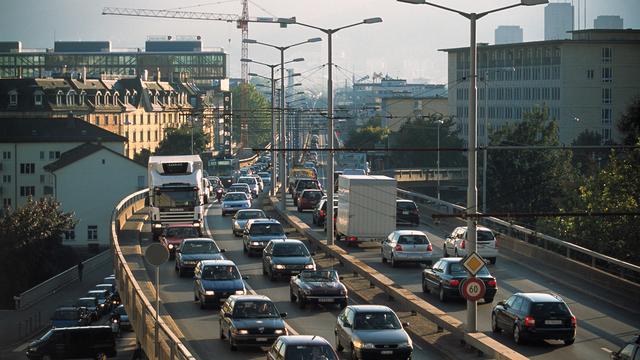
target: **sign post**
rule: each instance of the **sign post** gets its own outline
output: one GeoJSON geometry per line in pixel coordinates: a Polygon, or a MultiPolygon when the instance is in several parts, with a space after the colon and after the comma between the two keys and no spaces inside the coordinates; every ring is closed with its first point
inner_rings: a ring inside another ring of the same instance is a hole
{"type": "Polygon", "coordinates": [[[169,257],[169,253],[167,249],[162,245],[158,243],[155,243],[148,246],[145,251],[145,258],[151,265],[155,266],[156,270],[156,280],[155,284],[156,290],[156,307],[155,330],[155,344],[154,357],[158,358],[159,346],[159,277],[159,266],[166,262],[169,257]]]}
{"type": "Polygon", "coordinates": [[[464,298],[469,301],[475,302],[484,297],[486,291],[486,287],[483,281],[475,277],[478,272],[486,265],[482,257],[474,251],[464,258],[462,262],[463,267],[469,272],[470,276],[469,278],[465,279],[461,285],[461,291],[464,298]]]}

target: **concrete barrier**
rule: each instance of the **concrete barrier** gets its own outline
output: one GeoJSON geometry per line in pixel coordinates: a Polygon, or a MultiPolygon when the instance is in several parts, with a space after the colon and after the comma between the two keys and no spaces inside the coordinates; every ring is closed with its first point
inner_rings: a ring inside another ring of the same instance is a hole
{"type": "Polygon", "coordinates": [[[417,313],[436,324],[438,328],[446,330],[463,340],[469,345],[487,355],[497,359],[504,359],[521,360],[528,358],[482,333],[464,333],[464,323],[433,306],[412,292],[405,289],[374,269],[336,245],[327,245],[323,239],[305,223],[295,216],[281,210],[277,199],[272,196],[271,201],[276,211],[298,231],[309,239],[312,245],[329,255],[337,259],[342,265],[366,279],[400,304],[417,313]]]}

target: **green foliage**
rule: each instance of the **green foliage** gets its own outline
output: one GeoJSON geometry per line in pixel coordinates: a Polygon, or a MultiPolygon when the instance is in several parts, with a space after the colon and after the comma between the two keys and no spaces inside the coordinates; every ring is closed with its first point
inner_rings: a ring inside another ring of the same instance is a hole
{"type": "Polygon", "coordinates": [[[618,122],[617,125],[620,132],[624,134],[623,140],[623,144],[628,145],[636,145],[640,136],[640,97],[637,97],[631,104],[618,122]]]}
{"type": "Polygon", "coordinates": [[[271,141],[271,103],[252,84],[242,84],[232,90],[233,102],[233,137],[236,142],[240,141],[241,123],[241,116],[246,114],[248,125],[248,147],[261,146],[271,141]],[[246,109],[241,108],[243,104],[242,97],[246,95],[248,99],[246,109]]]}
{"type": "MultiPolygon", "coordinates": [[[[189,123],[177,128],[168,128],[165,132],[165,138],[160,143],[154,154],[157,155],[188,155],[192,154],[191,149],[191,144],[192,140],[191,135],[192,128],[189,123]]],[[[200,128],[195,127],[193,130],[193,154],[199,154],[206,150],[209,140],[200,128]]]]}
{"type": "Polygon", "coordinates": [[[133,160],[137,162],[146,167],[148,164],[149,158],[151,155],[151,151],[146,148],[142,148],[141,151],[135,154],[133,160]]]}
{"type": "MultiPolygon", "coordinates": [[[[595,175],[603,162],[606,162],[608,151],[601,149],[574,149],[573,152],[572,163],[576,170],[579,174],[586,177],[595,175]]],[[[578,146],[601,145],[601,135],[593,131],[585,130],[572,142],[572,146],[578,146]]]]}
{"type": "Polygon", "coordinates": [[[11,307],[13,303],[12,297],[68,268],[76,263],[76,259],[70,249],[62,245],[62,236],[66,230],[73,228],[75,224],[72,214],[62,212],[59,203],[52,200],[30,200],[27,204],[15,210],[6,210],[0,216],[0,268],[5,276],[0,277],[0,307],[4,308],[11,307]]]}
{"type": "MultiPolygon", "coordinates": [[[[571,157],[565,150],[533,149],[520,149],[516,150],[494,150],[488,152],[487,178],[488,208],[493,212],[516,212],[520,213],[553,212],[558,211],[566,204],[571,189],[575,189],[575,178],[570,161],[571,157]]],[[[526,113],[522,121],[502,127],[490,136],[490,142],[494,145],[541,146],[547,145],[554,146],[559,145],[557,124],[555,120],[549,120],[547,111],[539,109],[531,113],[526,113]]],[[[528,225],[534,225],[535,218],[527,218],[522,220],[528,225]]]]}
{"type": "Polygon", "coordinates": [[[373,148],[377,144],[381,143],[386,145],[386,142],[389,135],[389,130],[378,126],[369,125],[365,127],[351,130],[349,133],[348,139],[345,145],[349,148],[373,148]]]}

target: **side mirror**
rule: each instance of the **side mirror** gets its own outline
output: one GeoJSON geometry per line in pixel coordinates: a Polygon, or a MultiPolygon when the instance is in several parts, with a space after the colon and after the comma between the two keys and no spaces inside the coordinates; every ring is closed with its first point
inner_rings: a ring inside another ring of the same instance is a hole
{"type": "Polygon", "coordinates": [[[505,301],[503,300],[500,301],[496,304],[502,306],[506,308],[507,306],[505,301]]]}
{"type": "Polygon", "coordinates": [[[402,326],[405,327],[410,327],[410,323],[408,322],[402,322],[402,326]]]}
{"type": "Polygon", "coordinates": [[[343,325],[345,328],[351,328],[351,324],[347,322],[344,322],[343,325]]]}
{"type": "Polygon", "coordinates": [[[232,316],[232,314],[231,313],[225,312],[224,315],[225,318],[231,318],[232,316]]]}
{"type": "Polygon", "coordinates": [[[180,253],[181,252],[180,248],[176,248],[175,251],[176,253],[180,253]]]}
{"type": "Polygon", "coordinates": [[[339,280],[341,281],[345,279],[344,278],[343,276],[339,276],[339,280]]]}
{"type": "Polygon", "coordinates": [[[289,231],[285,231],[285,235],[289,235],[292,233],[289,231]]]}
{"type": "Polygon", "coordinates": [[[310,252],[311,255],[314,256],[316,255],[316,252],[310,252]]]}
{"type": "Polygon", "coordinates": [[[193,277],[194,280],[197,280],[198,278],[195,274],[193,277]]]}
{"type": "Polygon", "coordinates": [[[221,254],[222,253],[225,253],[227,251],[225,250],[227,249],[224,248],[220,249],[221,254]]]}
{"type": "Polygon", "coordinates": [[[284,312],[280,313],[281,318],[286,318],[287,316],[287,312],[284,312]]]}
{"type": "Polygon", "coordinates": [[[248,280],[249,278],[249,276],[242,276],[243,281],[244,280],[248,280]]]}

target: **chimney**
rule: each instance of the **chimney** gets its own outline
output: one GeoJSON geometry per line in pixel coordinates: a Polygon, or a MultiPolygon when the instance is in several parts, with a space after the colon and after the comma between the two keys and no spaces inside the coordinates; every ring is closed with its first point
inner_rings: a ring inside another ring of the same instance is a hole
{"type": "Polygon", "coordinates": [[[143,72],[143,76],[142,79],[143,81],[147,81],[148,79],[148,71],[146,68],[143,72]]]}
{"type": "Polygon", "coordinates": [[[159,67],[157,67],[156,70],[156,81],[159,82],[161,81],[161,73],[159,67]]]}
{"type": "Polygon", "coordinates": [[[83,67],[82,75],[80,76],[82,76],[81,80],[84,84],[86,82],[87,70],[87,68],[85,67],[83,67]]]}

